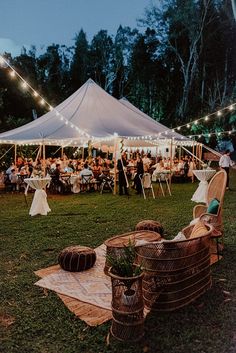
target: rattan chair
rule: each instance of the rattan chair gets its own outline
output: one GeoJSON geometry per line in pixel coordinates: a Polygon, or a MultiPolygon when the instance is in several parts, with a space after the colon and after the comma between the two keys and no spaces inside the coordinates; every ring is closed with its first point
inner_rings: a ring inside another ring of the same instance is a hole
{"type": "Polygon", "coordinates": [[[143,288],[144,303],[147,309],[155,311],[172,311],[189,304],[200,296],[211,287],[210,250],[210,237],[213,227],[205,223],[206,229],[202,235],[191,239],[190,235],[194,226],[190,225],[182,230],[187,240],[177,241],[168,241],[151,243],[136,247],[137,257],[137,263],[142,265],[144,269],[143,288]]]}
{"type": "MultiPolygon", "coordinates": [[[[200,220],[204,221],[213,225],[214,229],[211,236],[212,240],[216,242],[216,253],[219,260],[220,254],[220,249],[219,243],[222,242],[222,250],[223,248],[223,228],[222,215],[223,201],[226,188],[227,176],[226,172],[223,170],[221,170],[214,175],[209,183],[207,191],[207,204],[205,205],[200,204],[195,206],[193,210],[193,218],[200,218],[200,220]],[[219,201],[219,205],[217,213],[213,214],[207,213],[207,210],[210,203],[215,197],[219,201]]],[[[215,253],[214,249],[212,253],[215,253]]]]}

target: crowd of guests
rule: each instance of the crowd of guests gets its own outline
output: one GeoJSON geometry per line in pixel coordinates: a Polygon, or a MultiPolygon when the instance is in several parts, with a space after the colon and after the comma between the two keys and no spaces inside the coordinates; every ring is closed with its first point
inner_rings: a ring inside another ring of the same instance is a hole
{"type": "MultiPolygon", "coordinates": [[[[114,177],[114,162],[109,159],[100,157],[83,159],[70,159],[65,155],[61,158],[47,158],[45,162],[39,158],[36,162],[31,159],[17,158],[16,164],[12,163],[9,168],[4,172],[4,185],[11,185],[12,190],[19,190],[26,177],[46,175],[50,175],[57,184],[61,186],[63,192],[66,186],[62,178],[67,175],[77,175],[82,180],[94,178],[96,180],[100,181],[104,178],[114,177]]],[[[162,158],[161,156],[154,158],[149,154],[142,155],[137,152],[135,156],[129,156],[125,151],[117,162],[117,168],[119,183],[119,195],[128,194],[128,184],[132,184],[138,194],[141,193],[142,189],[140,177],[146,172],[151,173],[154,181],[155,177],[164,171],[170,171],[176,175],[182,176],[184,180],[194,180],[193,170],[196,168],[194,161],[191,157],[186,156],[179,159],[176,156],[171,162],[170,158],[162,158]]]]}

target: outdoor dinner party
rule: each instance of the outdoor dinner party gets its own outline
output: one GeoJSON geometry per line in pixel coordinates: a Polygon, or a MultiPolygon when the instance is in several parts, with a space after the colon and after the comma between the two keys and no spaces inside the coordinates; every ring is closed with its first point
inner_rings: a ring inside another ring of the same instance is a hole
{"type": "Polygon", "coordinates": [[[236,220],[236,5],[234,0],[179,1],[175,0],[129,0],[92,2],[53,0],[47,1],[11,0],[1,5],[0,22],[0,235],[1,243],[0,270],[0,353],[73,353],[77,352],[172,353],[236,353],[236,240],[235,236],[236,220]]]}

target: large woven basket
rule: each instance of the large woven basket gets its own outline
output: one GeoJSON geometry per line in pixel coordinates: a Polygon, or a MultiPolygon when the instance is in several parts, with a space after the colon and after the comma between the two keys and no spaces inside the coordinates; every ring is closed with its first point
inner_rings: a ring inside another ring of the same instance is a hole
{"type": "MultiPolygon", "coordinates": [[[[152,244],[148,244],[136,248],[137,255],[137,263],[142,264],[145,270],[143,281],[143,293],[145,306],[149,309],[160,311],[172,311],[188,304],[205,292],[211,285],[210,258],[210,235],[212,230],[211,226],[206,224],[207,230],[203,236],[182,241],[175,241],[152,244]]],[[[183,231],[187,237],[189,235],[193,226],[188,226],[183,231]]]]}
{"type": "MultiPolygon", "coordinates": [[[[161,238],[160,234],[156,233],[157,232],[143,230],[141,231],[135,231],[118,235],[114,237],[107,239],[104,243],[106,246],[106,255],[108,255],[117,256],[117,257],[122,255],[124,251],[124,247],[128,245],[129,241],[134,242],[138,240],[144,240],[148,242],[154,242],[160,240],[161,238]]],[[[106,259],[104,270],[105,273],[107,274],[110,264],[108,260],[106,259]]]]}

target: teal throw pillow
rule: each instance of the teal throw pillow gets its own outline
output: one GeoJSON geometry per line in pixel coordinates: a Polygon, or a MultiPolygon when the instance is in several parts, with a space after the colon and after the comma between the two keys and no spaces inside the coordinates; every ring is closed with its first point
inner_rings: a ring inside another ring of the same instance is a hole
{"type": "Polygon", "coordinates": [[[207,212],[208,213],[213,214],[217,214],[220,203],[218,199],[214,198],[215,199],[212,199],[208,207],[207,212]]]}

